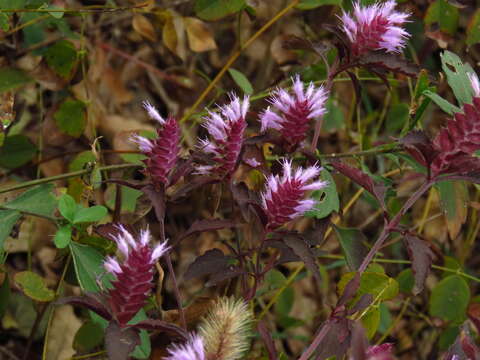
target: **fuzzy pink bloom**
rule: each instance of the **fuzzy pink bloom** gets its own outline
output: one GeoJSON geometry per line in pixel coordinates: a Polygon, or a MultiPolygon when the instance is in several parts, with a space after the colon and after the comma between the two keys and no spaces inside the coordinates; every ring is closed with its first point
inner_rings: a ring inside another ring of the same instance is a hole
{"type": "Polygon", "coordinates": [[[175,344],[166,349],[170,352],[168,357],[164,358],[164,360],[206,360],[203,341],[200,336],[195,334],[191,334],[187,342],[183,344],[179,345],[175,344]]]}
{"type": "Polygon", "coordinates": [[[367,355],[366,359],[369,360],[395,360],[395,359],[392,353],[393,348],[393,344],[389,343],[385,343],[380,345],[370,346],[367,350],[367,355]]]}
{"type": "Polygon", "coordinates": [[[218,107],[218,112],[209,112],[203,125],[209,134],[211,138],[201,140],[199,148],[213,157],[213,165],[203,165],[197,166],[197,173],[202,174],[214,174],[230,177],[235,169],[240,152],[243,144],[244,136],[244,132],[247,126],[246,117],[250,104],[248,95],[242,101],[232,93],[230,103],[224,106],[218,107]]]}
{"type": "Polygon", "coordinates": [[[292,79],[293,83],[293,93],[289,94],[285,89],[278,89],[269,100],[275,111],[269,107],[262,114],[260,118],[262,132],[269,128],[278,129],[290,147],[294,147],[304,140],[312,119],[320,117],[324,115],[326,111],[325,104],[328,97],[327,91],[322,87],[315,87],[311,82],[306,89],[298,75],[292,79]]]}
{"type": "Polygon", "coordinates": [[[319,180],[313,181],[320,174],[321,168],[316,166],[312,166],[305,169],[299,168],[293,171],[291,161],[283,160],[283,172],[282,177],[271,175],[267,178],[266,189],[262,195],[262,204],[268,218],[267,230],[273,230],[281,226],[287,222],[304,214],[315,206],[316,201],[309,199],[304,199],[306,193],[312,190],[320,190],[326,186],[327,182],[319,180]]]}
{"type": "Polygon", "coordinates": [[[149,102],[144,102],[144,106],[150,117],[158,122],[161,126],[157,131],[157,138],[153,140],[137,135],[133,136],[132,139],[138,146],[141,152],[147,156],[147,159],[143,161],[146,165],[146,171],[151,177],[152,181],[156,184],[160,184],[169,185],[169,176],[171,171],[177,162],[179,149],[180,137],[180,128],[175,118],[170,116],[166,120],[162,118],[156,109],[149,102]]]}
{"type": "Polygon", "coordinates": [[[149,243],[150,241],[150,233],[148,229],[141,231],[139,240],[137,240],[121,225],[117,227],[119,231],[115,238],[118,248],[124,260],[120,261],[117,258],[109,257],[105,260],[104,265],[105,269],[114,275],[116,279],[112,283],[113,288],[108,290],[108,301],[113,315],[121,326],[125,326],[132,318],[145,304],[147,298],[153,286],[153,282],[154,265],[157,259],[161,257],[168,249],[166,242],[159,244],[152,248],[149,243]]]}
{"type": "Polygon", "coordinates": [[[469,77],[470,83],[474,93],[474,97],[480,97],[480,82],[478,76],[474,73],[468,73],[467,76],[469,77]]]}
{"type": "Polygon", "coordinates": [[[410,36],[402,27],[410,14],[394,11],[395,1],[391,0],[383,3],[376,3],[372,5],[362,7],[358,1],[354,5],[353,15],[344,12],[341,18],[343,23],[342,28],[350,41],[352,52],[354,56],[358,56],[370,51],[383,49],[387,52],[399,52],[405,45],[406,39],[410,36]]]}

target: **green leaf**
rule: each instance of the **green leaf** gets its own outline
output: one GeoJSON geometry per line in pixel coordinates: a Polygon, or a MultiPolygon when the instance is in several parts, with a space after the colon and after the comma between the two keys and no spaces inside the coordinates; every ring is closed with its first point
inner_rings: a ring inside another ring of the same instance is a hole
{"type": "Polygon", "coordinates": [[[335,231],[338,239],[340,243],[348,265],[351,270],[355,270],[358,269],[362,262],[368,251],[368,250],[364,244],[367,240],[364,234],[360,230],[352,228],[342,228],[334,226],[335,231]]]}
{"type": "Polygon", "coordinates": [[[56,246],[56,247],[61,249],[67,247],[71,241],[72,233],[72,229],[71,225],[66,225],[61,227],[60,227],[57,231],[54,238],[54,242],[56,246]]]}
{"type": "Polygon", "coordinates": [[[466,44],[469,46],[479,43],[480,43],[480,9],[477,9],[477,10],[473,15],[470,20],[467,29],[467,35],[466,44]]]}
{"type": "Polygon", "coordinates": [[[0,30],[7,32],[10,26],[9,16],[5,13],[0,13],[0,30]]]}
{"type": "Polygon", "coordinates": [[[0,254],[3,254],[4,250],[4,243],[5,239],[9,236],[15,224],[21,216],[20,212],[13,210],[0,210],[0,254]]]}
{"type": "Polygon", "coordinates": [[[60,212],[63,217],[73,223],[75,215],[77,211],[77,204],[73,198],[69,195],[68,194],[64,194],[59,200],[58,207],[60,212]]]}
{"type": "MultiPolygon", "coordinates": [[[[121,208],[122,213],[127,212],[134,213],[136,208],[138,198],[142,195],[141,191],[125,186],[120,186],[121,192],[122,201],[121,208]]],[[[105,192],[105,201],[107,206],[112,210],[114,210],[117,185],[111,184],[111,186],[107,186],[107,190],[105,192]]]]}
{"type": "Polygon", "coordinates": [[[435,93],[429,90],[425,90],[422,94],[429,98],[434,102],[445,112],[450,115],[452,115],[457,112],[461,112],[460,108],[452,104],[435,93]]]}
{"type": "Polygon", "coordinates": [[[204,20],[217,20],[229,15],[233,14],[243,9],[245,5],[245,0],[196,0],[194,8],[196,15],[200,18],[204,20]]]}
{"type": "Polygon", "coordinates": [[[342,0],[302,0],[296,7],[297,9],[302,10],[310,10],[325,5],[335,5],[342,6],[342,0]]]}
{"type": "Polygon", "coordinates": [[[99,346],[103,343],[104,335],[104,331],[101,326],[97,323],[92,321],[87,321],[80,327],[75,335],[73,342],[73,347],[77,352],[81,352],[85,353],[93,351],[95,347],[99,346]]]}
{"type": "Polygon", "coordinates": [[[416,101],[422,96],[424,91],[428,90],[430,81],[428,72],[426,69],[422,69],[419,74],[417,80],[414,93],[414,97],[416,101]]]}
{"type": "Polygon", "coordinates": [[[345,128],[345,119],[344,114],[339,105],[337,99],[330,97],[326,104],[326,113],[323,118],[322,131],[327,132],[333,132],[345,128]]]}
{"type": "Polygon", "coordinates": [[[73,222],[75,224],[87,222],[95,222],[100,220],[106,216],[108,212],[106,208],[105,207],[100,205],[98,205],[88,208],[82,208],[78,210],[75,214],[73,222]]]}
{"type": "Polygon", "coordinates": [[[338,212],[340,206],[338,193],[336,187],[335,181],[331,175],[327,170],[322,170],[321,175],[322,179],[328,182],[328,184],[325,188],[312,192],[311,198],[317,201],[317,203],[314,209],[305,213],[305,216],[310,217],[314,217],[318,219],[324,218],[329,215],[333,212],[338,212]]]}
{"type": "Polygon", "coordinates": [[[5,276],[3,283],[0,286],[0,318],[3,318],[8,306],[11,294],[9,277],[5,276]]]}
{"type": "Polygon", "coordinates": [[[457,29],[459,17],[459,13],[458,9],[454,6],[450,4],[445,0],[437,0],[431,4],[427,10],[424,20],[427,25],[438,24],[440,28],[440,30],[450,35],[454,35],[457,29]]]}
{"type": "Polygon", "coordinates": [[[399,290],[404,293],[409,294],[411,294],[413,290],[414,284],[415,286],[415,281],[413,273],[411,269],[406,269],[402,271],[401,271],[397,277],[396,279],[399,284],[399,290]]]}
{"type": "Polygon", "coordinates": [[[54,185],[52,184],[42,184],[26,191],[15,199],[2,205],[2,207],[9,209],[21,211],[42,216],[52,216],[57,206],[57,201],[52,192],[54,185]]]}
{"type": "Polygon", "coordinates": [[[16,274],[14,279],[17,284],[25,294],[27,296],[36,301],[45,302],[53,300],[55,295],[54,292],[47,287],[44,279],[37,274],[33,272],[29,271],[24,271],[16,274]]]}
{"type": "Polygon", "coordinates": [[[470,290],[465,280],[460,275],[451,275],[440,281],[433,289],[430,297],[429,308],[429,312],[431,316],[437,317],[457,324],[463,322],[466,318],[466,312],[470,297],[470,290]]]}
{"type": "Polygon", "coordinates": [[[62,103],[58,109],[54,114],[54,118],[59,129],[63,132],[69,135],[74,137],[78,137],[83,134],[86,126],[86,107],[84,103],[77,100],[68,99],[62,103]]]}
{"type": "Polygon", "coordinates": [[[27,74],[20,70],[11,68],[0,68],[0,93],[13,90],[25,85],[33,80],[27,75],[27,74]]]}
{"type": "Polygon", "coordinates": [[[105,273],[103,266],[104,257],[96,250],[88,246],[79,244],[75,242],[70,242],[69,247],[71,251],[74,263],[75,270],[79,284],[82,290],[88,292],[99,292],[100,290],[96,280],[101,279],[104,287],[108,287],[112,277],[110,274],[104,276],[100,276],[105,273]]]}
{"type": "Polygon", "coordinates": [[[20,135],[15,135],[7,136],[4,140],[3,146],[0,149],[0,166],[10,169],[14,169],[24,165],[31,161],[34,157],[38,150],[36,146],[30,141],[28,137],[18,134],[20,135]]]}
{"type": "Polygon", "coordinates": [[[472,99],[474,92],[467,74],[470,73],[475,73],[471,66],[467,63],[464,64],[460,58],[455,54],[449,51],[445,51],[441,54],[442,70],[446,74],[448,83],[454,93],[457,100],[461,105],[468,103],[472,103],[472,99]]]}
{"type": "Polygon", "coordinates": [[[404,103],[399,103],[390,107],[387,117],[386,122],[386,129],[389,134],[396,134],[399,130],[403,128],[408,121],[410,114],[409,115],[410,108],[408,104],[404,103]]]}
{"type": "Polygon", "coordinates": [[[361,321],[363,325],[367,331],[367,335],[366,333],[368,339],[372,339],[378,329],[380,322],[380,311],[378,307],[379,306],[372,306],[361,319],[361,321]]]}
{"type": "Polygon", "coordinates": [[[469,199],[466,183],[462,181],[440,181],[435,186],[439,192],[441,208],[445,216],[448,231],[451,239],[455,239],[459,233],[462,226],[465,223],[467,215],[467,202],[469,199]]]}
{"type": "MultiPolygon", "coordinates": [[[[64,78],[68,78],[72,75],[72,71],[75,67],[77,60],[77,51],[74,45],[70,41],[66,40],[60,40],[53,45],[49,47],[45,54],[45,58],[47,63],[56,73],[64,78]]],[[[64,13],[56,13],[61,15],[64,13]]]]}
{"type": "MultiPolygon", "coordinates": [[[[375,302],[383,301],[393,299],[398,294],[399,288],[399,284],[395,279],[391,278],[384,274],[376,272],[367,272],[367,271],[362,274],[360,281],[360,286],[355,297],[358,299],[365,294],[371,294],[375,302]]],[[[342,294],[347,284],[355,276],[355,272],[350,272],[343,275],[338,285],[339,292],[342,294]]]]}
{"type": "Polygon", "coordinates": [[[245,94],[250,95],[253,93],[253,89],[252,85],[248,79],[244,74],[237,70],[233,68],[231,68],[227,70],[237,85],[242,89],[245,94]]]}

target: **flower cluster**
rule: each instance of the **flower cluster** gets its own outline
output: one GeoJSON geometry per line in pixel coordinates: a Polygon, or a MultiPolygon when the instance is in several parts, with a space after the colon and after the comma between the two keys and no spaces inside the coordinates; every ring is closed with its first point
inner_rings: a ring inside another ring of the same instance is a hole
{"type": "Polygon", "coordinates": [[[141,152],[147,156],[145,163],[147,172],[151,177],[154,184],[162,184],[165,186],[169,186],[169,176],[178,159],[180,136],[180,129],[178,123],[174,117],[170,116],[165,120],[150,103],[145,102],[144,106],[150,117],[158,122],[161,126],[157,131],[157,138],[153,140],[137,135],[133,136],[132,140],[138,145],[141,152]]]}
{"type": "Polygon", "coordinates": [[[262,204],[268,218],[267,230],[273,230],[281,226],[287,222],[300,216],[314,207],[316,203],[314,199],[304,199],[307,192],[313,190],[320,190],[326,186],[327,182],[319,180],[311,182],[320,174],[321,168],[314,166],[309,167],[305,169],[299,168],[293,171],[291,161],[283,160],[283,173],[282,177],[271,175],[267,178],[266,190],[262,195],[262,204]]]}
{"type": "Polygon", "coordinates": [[[187,342],[183,344],[175,344],[171,346],[167,349],[169,353],[169,357],[163,358],[166,360],[204,360],[206,359],[203,341],[202,337],[196,334],[191,334],[187,342]]]}
{"type": "Polygon", "coordinates": [[[371,346],[367,349],[366,358],[366,360],[393,360],[395,359],[392,353],[393,348],[393,344],[389,343],[383,343],[385,344],[371,346]]]}
{"type": "Polygon", "coordinates": [[[270,128],[280,131],[284,140],[288,143],[290,148],[294,148],[306,138],[306,134],[309,128],[311,120],[323,116],[326,111],[325,104],[328,97],[328,92],[321,86],[316,88],[311,82],[306,89],[298,75],[293,79],[293,94],[289,94],[285,89],[277,89],[269,100],[275,111],[268,107],[263,113],[260,118],[262,132],[270,128]]]}
{"type": "Polygon", "coordinates": [[[139,242],[123,226],[119,225],[117,234],[113,235],[117,244],[119,250],[123,257],[122,262],[117,258],[111,257],[107,257],[104,263],[104,268],[116,278],[112,283],[113,288],[108,290],[107,300],[113,316],[121,327],[125,326],[132,318],[145,304],[148,296],[153,286],[153,276],[154,264],[168,249],[166,242],[159,244],[152,248],[149,243],[151,235],[148,229],[141,230],[139,242]]]}
{"type": "Polygon", "coordinates": [[[376,3],[369,6],[361,7],[359,1],[354,4],[353,14],[344,13],[341,17],[343,30],[350,42],[350,46],[353,56],[359,56],[373,50],[384,50],[387,52],[398,52],[405,46],[405,42],[409,35],[402,27],[409,15],[405,13],[394,11],[395,1],[391,0],[382,3],[376,3]]]}
{"type": "Polygon", "coordinates": [[[211,138],[201,140],[199,147],[204,152],[212,156],[213,165],[201,165],[197,166],[197,173],[202,174],[218,175],[222,177],[230,177],[234,172],[244,139],[244,133],[247,126],[246,117],[250,104],[248,95],[242,101],[232,93],[230,103],[224,106],[218,107],[218,112],[210,111],[203,125],[211,138]]]}

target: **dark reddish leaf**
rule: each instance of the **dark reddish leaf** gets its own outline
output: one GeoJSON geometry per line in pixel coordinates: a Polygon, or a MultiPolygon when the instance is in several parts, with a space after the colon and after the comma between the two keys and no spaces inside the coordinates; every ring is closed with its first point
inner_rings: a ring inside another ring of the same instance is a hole
{"type": "Polygon", "coordinates": [[[176,184],[182,176],[185,176],[189,174],[193,171],[194,167],[193,166],[193,160],[194,159],[190,158],[187,160],[179,159],[175,168],[173,172],[170,177],[170,181],[169,184],[172,185],[176,184]]]}
{"type": "Polygon", "coordinates": [[[477,346],[474,341],[469,334],[468,325],[464,324],[455,342],[451,346],[448,351],[445,355],[443,359],[446,360],[480,360],[480,350],[477,346]]]}
{"type": "Polygon", "coordinates": [[[433,147],[433,145],[429,137],[422,131],[412,131],[403,138],[399,140],[399,143],[402,144],[406,151],[418,162],[425,167],[429,167],[429,165],[433,160],[437,154],[437,151],[433,147]]]}
{"type": "Polygon", "coordinates": [[[412,291],[414,295],[418,295],[422,291],[424,287],[425,281],[429,273],[434,255],[428,244],[424,241],[415,236],[410,235],[406,234],[404,238],[408,253],[410,258],[412,262],[412,269],[414,274],[415,280],[415,285],[412,291]]]}
{"type": "Polygon", "coordinates": [[[158,221],[163,221],[165,216],[165,194],[164,189],[157,189],[151,184],[143,187],[141,190],[148,197],[152,204],[158,221]]]}
{"type": "Polygon", "coordinates": [[[225,281],[233,278],[243,274],[245,273],[241,268],[237,267],[230,267],[221,271],[213,273],[208,280],[205,285],[206,287],[210,287],[215,286],[225,281]]]}
{"type": "Polygon", "coordinates": [[[106,329],[105,334],[105,346],[109,359],[122,360],[127,360],[129,357],[129,355],[140,342],[139,334],[137,330],[131,327],[123,328],[125,329],[120,328],[116,321],[111,321],[106,329]]]}
{"type": "Polygon", "coordinates": [[[373,301],[374,299],[372,295],[370,294],[363,294],[361,297],[348,312],[351,315],[357,312],[361,312],[365,310],[373,301]]]}
{"type": "Polygon", "coordinates": [[[386,189],[384,185],[375,183],[372,178],[360,170],[356,168],[350,166],[343,162],[339,161],[332,161],[331,164],[337,171],[351,179],[351,180],[364,188],[374,196],[379,202],[382,208],[384,209],[386,208],[384,199],[385,195],[386,189]]]}
{"type": "Polygon", "coordinates": [[[331,224],[331,220],[329,215],[328,217],[321,219],[314,219],[314,225],[303,234],[303,236],[309,245],[314,246],[320,246],[325,240],[325,235],[327,230],[331,224]]]}
{"type": "Polygon", "coordinates": [[[311,271],[316,279],[321,282],[321,277],[313,250],[303,238],[299,236],[287,235],[282,238],[282,240],[288,247],[292,249],[295,254],[303,261],[307,269],[311,271]]]}
{"type": "Polygon", "coordinates": [[[268,352],[269,360],[277,360],[278,356],[273,339],[271,335],[271,333],[263,320],[262,320],[258,323],[257,328],[262,339],[268,352]]]}
{"type": "Polygon", "coordinates": [[[363,55],[357,60],[358,65],[367,67],[368,69],[372,68],[374,71],[378,68],[397,73],[401,73],[407,76],[412,77],[417,77],[420,70],[417,65],[402,57],[396,54],[391,54],[379,51],[363,55]]]}
{"type": "Polygon", "coordinates": [[[172,336],[181,338],[185,340],[189,337],[185,330],[171,323],[156,319],[147,319],[135,324],[133,327],[153,331],[159,331],[168,334],[172,336]]]}
{"type": "Polygon", "coordinates": [[[205,176],[199,176],[189,180],[188,182],[180,187],[168,198],[172,201],[176,201],[185,196],[190,192],[204,185],[216,183],[220,181],[218,178],[205,176]]]}
{"type": "Polygon", "coordinates": [[[251,167],[259,170],[266,174],[269,171],[265,163],[265,158],[263,153],[257,145],[245,145],[242,151],[241,156],[242,161],[246,164],[251,167]]]}
{"type": "Polygon", "coordinates": [[[330,48],[323,43],[315,42],[315,43],[305,38],[299,37],[295,35],[290,34],[285,37],[283,44],[283,48],[289,50],[304,50],[312,52],[318,55],[323,57],[330,48]]]}
{"type": "Polygon", "coordinates": [[[368,249],[365,245],[368,241],[366,236],[360,230],[353,228],[343,228],[335,226],[334,227],[335,232],[340,243],[348,265],[351,270],[357,270],[361,265],[364,259],[368,252],[368,249]]]}
{"type": "Polygon", "coordinates": [[[62,298],[56,301],[55,304],[59,305],[68,304],[83,307],[94,312],[103,318],[109,321],[113,318],[106,306],[100,301],[92,294],[87,294],[80,296],[73,296],[62,298]]]}
{"type": "Polygon", "coordinates": [[[101,237],[111,240],[111,241],[116,243],[116,239],[120,233],[120,230],[118,229],[118,225],[121,225],[125,227],[130,233],[135,234],[136,232],[134,228],[131,225],[111,222],[112,223],[101,224],[103,225],[94,226],[94,231],[101,237]]]}
{"type": "Polygon", "coordinates": [[[204,220],[198,220],[193,223],[188,230],[179,236],[178,240],[176,240],[176,245],[180,241],[191,235],[198,233],[209,231],[213,231],[221,229],[235,227],[235,222],[228,220],[214,219],[210,220],[209,218],[204,220]]]}
{"type": "Polygon", "coordinates": [[[346,304],[349,300],[353,298],[359,288],[360,284],[360,276],[358,272],[355,275],[348,283],[345,287],[343,292],[339,300],[338,301],[338,306],[342,306],[346,304]]]}
{"type": "Polygon", "coordinates": [[[356,322],[353,328],[352,334],[351,347],[351,355],[350,360],[367,360],[367,351],[368,341],[366,336],[364,327],[362,326],[360,322],[356,322]]]}
{"type": "Polygon", "coordinates": [[[315,359],[321,359],[323,360],[334,356],[338,359],[342,359],[344,355],[350,347],[352,327],[353,327],[354,322],[346,318],[336,318],[328,321],[322,326],[328,326],[328,332],[318,346],[315,359]]]}
{"type": "Polygon", "coordinates": [[[185,281],[196,277],[200,277],[218,272],[223,272],[228,269],[233,258],[232,256],[227,256],[219,249],[215,248],[207,251],[202,255],[196,258],[194,262],[189,266],[185,274],[185,281]]]}
{"type": "Polygon", "coordinates": [[[351,80],[354,87],[356,99],[355,98],[357,106],[360,103],[361,99],[361,90],[362,90],[360,82],[355,74],[356,73],[354,73],[350,71],[346,71],[351,80]]]}

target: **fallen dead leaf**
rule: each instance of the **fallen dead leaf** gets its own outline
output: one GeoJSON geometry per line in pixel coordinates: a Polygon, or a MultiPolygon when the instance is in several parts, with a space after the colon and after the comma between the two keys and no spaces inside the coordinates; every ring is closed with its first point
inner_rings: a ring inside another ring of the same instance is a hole
{"type": "Polygon", "coordinates": [[[213,34],[213,33],[209,26],[204,22],[196,18],[190,17],[185,17],[184,22],[189,44],[191,50],[197,52],[202,52],[216,49],[217,48],[213,34]]]}
{"type": "Polygon", "coordinates": [[[46,360],[66,360],[71,358],[75,354],[75,350],[73,348],[73,341],[76,333],[82,324],[75,314],[71,305],[65,305],[56,307],[53,316],[52,323],[50,328],[47,348],[47,352],[46,360]]]}
{"type": "Polygon", "coordinates": [[[153,42],[157,41],[157,36],[154,27],[148,18],[140,14],[135,14],[132,20],[132,26],[135,31],[142,36],[147,39],[153,42]]]}

